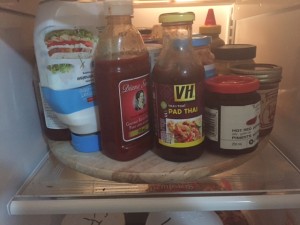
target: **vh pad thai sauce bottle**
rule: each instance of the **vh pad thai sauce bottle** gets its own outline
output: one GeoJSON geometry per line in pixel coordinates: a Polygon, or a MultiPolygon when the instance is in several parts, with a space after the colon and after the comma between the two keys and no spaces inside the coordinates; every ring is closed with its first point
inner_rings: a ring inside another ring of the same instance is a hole
{"type": "Polygon", "coordinates": [[[200,63],[192,46],[191,28],[195,15],[191,12],[186,13],[169,13],[160,15],[159,20],[162,24],[163,28],[163,48],[157,62],[154,67],[152,74],[153,76],[153,103],[155,127],[155,145],[154,149],[155,153],[166,160],[180,162],[189,161],[198,158],[202,153],[202,149],[204,138],[202,122],[202,117],[204,102],[203,96],[205,75],[203,66],[200,63]]]}
{"type": "Polygon", "coordinates": [[[135,158],[143,154],[152,147],[152,138],[150,133],[149,98],[150,60],[148,52],[138,31],[132,24],[131,18],[133,13],[133,8],[132,1],[128,0],[108,0],[104,2],[104,7],[107,20],[107,26],[100,37],[100,42],[98,46],[95,61],[95,72],[96,94],[99,104],[99,115],[100,119],[102,151],[106,156],[119,161],[127,161],[135,158]]]}

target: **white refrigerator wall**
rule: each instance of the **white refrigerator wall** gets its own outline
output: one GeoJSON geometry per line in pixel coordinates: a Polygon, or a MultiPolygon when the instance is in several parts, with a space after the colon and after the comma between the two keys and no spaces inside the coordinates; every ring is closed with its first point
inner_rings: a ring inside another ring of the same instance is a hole
{"type": "Polygon", "coordinates": [[[8,215],[6,206],[10,199],[16,192],[47,152],[47,147],[44,139],[42,133],[33,90],[32,85],[32,74],[34,61],[33,44],[33,32],[34,16],[0,8],[0,88],[0,189],[0,225],[22,225],[51,224],[55,218],[47,216],[10,216],[8,215]]]}
{"type": "Polygon", "coordinates": [[[257,56],[255,61],[259,63],[269,63],[282,66],[283,70],[283,78],[280,85],[274,129],[272,133],[272,139],[279,148],[286,153],[295,164],[300,168],[300,76],[300,31],[299,27],[300,15],[300,3],[295,1],[281,1],[284,4],[280,5],[280,1],[273,2],[265,1],[265,4],[260,5],[258,3],[250,5],[237,5],[235,8],[235,17],[238,18],[236,25],[236,34],[235,39],[236,43],[249,43],[257,45],[257,56]],[[261,10],[265,12],[260,15],[254,15],[261,10]],[[250,17],[243,18],[247,9],[247,15],[250,17]]]}

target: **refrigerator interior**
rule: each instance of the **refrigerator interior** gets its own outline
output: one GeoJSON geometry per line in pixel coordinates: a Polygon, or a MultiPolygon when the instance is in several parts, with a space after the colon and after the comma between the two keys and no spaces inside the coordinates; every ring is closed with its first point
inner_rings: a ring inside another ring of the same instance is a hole
{"type": "MultiPolygon", "coordinates": [[[[54,197],[68,193],[82,195],[82,190],[86,190],[86,195],[97,194],[94,184],[98,185],[98,190],[109,187],[106,182],[102,187],[102,181],[70,169],[53,160],[55,170],[42,167],[51,179],[45,179],[44,174],[36,174],[34,168],[40,169],[39,164],[49,163],[48,156],[49,150],[41,129],[32,84],[32,75],[35,62],[34,58],[32,38],[35,12],[37,5],[37,1],[26,1],[9,0],[0,2],[0,53],[1,79],[0,88],[1,92],[0,123],[0,166],[1,170],[0,199],[0,220],[5,224],[13,225],[28,224],[60,224],[64,214],[51,216],[51,212],[44,215],[36,215],[32,212],[27,214],[21,212],[14,215],[8,215],[7,204],[27,179],[38,178],[36,183],[26,183],[16,195],[20,199],[28,197],[31,199],[37,195],[54,196],[54,197]],[[52,189],[48,189],[44,187],[60,182],[62,177],[63,185],[52,189]],[[70,180],[69,177],[77,177],[79,180],[70,180]],[[66,192],[65,187],[70,188],[66,192]],[[36,193],[33,197],[32,192],[36,193]]],[[[275,126],[271,136],[272,141],[299,169],[300,165],[300,155],[297,151],[300,145],[299,135],[300,131],[300,122],[298,116],[300,112],[300,79],[298,75],[300,71],[299,59],[300,55],[300,32],[296,25],[300,15],[299,11],[300,5],[295,1],[241,1],[237,0],[233,10],[234,27],[234,34],[230,33],[232,22],[231,24],[232,3],[224,4],[217,3],[214,7],[217,22],[222,25],[222,31],[221,38],[228,43],[233,36],[235,43],[248,43],[257,45],[258,49],[255,61],[276,64],[283,67],[283,78],[281,82],[277,108],[275,126]]],[[[241,178],[231,175],[236,174],[234,169],[227,172],[224,176],[234,180],[234,184],[238,190],[256,190],[248,179],[270,179],[270,183],[259,181],[259,185],[266,185],[271,189],[291,189],[300,190],[299,179],[299,171],[288,166],[280,167],[276,171],[282,170],[279,187],[271,178],[272,171],[270,167],[260,167],[252,173],[246,173],[243,182],[234,179],[241,178]],[[289,170],[290,176],[285,177],[284,169],[289,170]],[[259,169],[267,169],[264,173],[259,174],[259,169]],[[270,177],[262,177],[270,173],[270,177]],[[293,176],[298,176],[294,181],[293,176]],[[239,187],[242,183],[245,187],[239,187]],[[286,186],[281,185],[286,182],[286,186]]],[[[164,12],[179,11],[193,11],[197,14],[193,27],[193,32],[197,34],[199,26],[204,22],[207,10],[211,6],[205,2],[204,4],[176,7],[148,7],[136,6],[133,22],[138,27],[150,27],[157,23],[158,15],[164,12]],[[146,15],[147,19],[141,19],[146,15]]],[[[248,213],[254,224],[299,224],[298,209],[277,209],[269,210],[252,210],[248,213]]],[[[145,214],[132,215],[128,214],[128,221],[132,224],[138,224],[138,219],[145,220],[145,214]]],[[[129,191],[139,191],[144,185],[129,185],[129,191]]],[[[251,169],[245,163],[241,170],[247,171],[251,169]]],[[[264,165],[264,154],[262,156],[260,165],[264,165]]],[[[218,174],[212,179],[219,180],[218,174]]],[[[38,198],[33,203],[39,203],[38,198]]],[[[279,208],[282,202],[278,201],[279,208]]],[[[125,190],[120,187],[121,192],[125,190]]],[[[69,213],[74,213],[71,209],[69,213]]]]}

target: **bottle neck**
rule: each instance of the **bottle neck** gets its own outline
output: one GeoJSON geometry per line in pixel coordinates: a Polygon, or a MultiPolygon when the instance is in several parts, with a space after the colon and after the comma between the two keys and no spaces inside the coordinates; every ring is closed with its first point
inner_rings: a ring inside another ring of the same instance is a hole
{"type": "Polygon", "coordinates": [[[173,24],[163,25],[163,44],[167,46],[171,45],[177,49],[180,50],[184,49],[191,45],[192,29],[192,23],[184,23],[178,24],[180,23],[175,23],[173,24]]]}
{"type": "Polygon", "coordinates": [[[121,25],[125,24],[124,25],[128,24],[128,25],[132,24],[132,20],[130,19],[133,18],[129,15],[116,15],[114,16],[107,16],[107,25],[121,25]]]}

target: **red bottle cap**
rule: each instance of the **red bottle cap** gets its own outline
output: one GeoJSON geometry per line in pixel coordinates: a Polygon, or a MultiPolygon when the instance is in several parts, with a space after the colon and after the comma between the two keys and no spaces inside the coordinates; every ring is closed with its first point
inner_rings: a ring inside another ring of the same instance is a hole
{"type": "Polygon", "coordinates": [[[205,25],[216,25],[215,14],[214,16],[214,11],[213,9],[209,9],[207,13],[206,19],[205,21],[205,25]]]}

